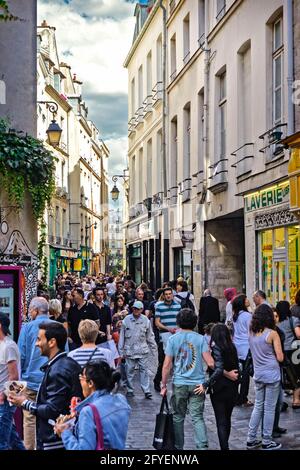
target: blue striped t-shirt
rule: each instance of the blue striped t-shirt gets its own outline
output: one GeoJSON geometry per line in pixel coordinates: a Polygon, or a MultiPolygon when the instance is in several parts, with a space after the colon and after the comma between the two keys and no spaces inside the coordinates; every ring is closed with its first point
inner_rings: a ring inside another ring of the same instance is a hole
{"type": "Polygon", "coordinates": [[[159,318],[163,326],[170,328],[176,328],[176,317],[178,313],[181,309],[181,305],[173,300],[171,304],[168,304],[163,301],[157,302],[155,306],[155,318],[159,318]]]}

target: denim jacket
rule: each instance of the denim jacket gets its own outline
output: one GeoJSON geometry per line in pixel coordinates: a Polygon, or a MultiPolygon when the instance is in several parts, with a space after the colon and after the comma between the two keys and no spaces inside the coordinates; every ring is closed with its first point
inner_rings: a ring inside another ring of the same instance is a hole
{"type": "Polygon", "coordinates": [[[92,411],[91,407],[85,406],[92,402],[97,408],[100,415],[103,429],[104,443],[105,449],[116,449],[121,450],[125,448],[129,417],[131,409],[127,402],[126,398],[120,394],[111,394],[105,390],[97,390],[78,405],[76,409],[79,414],[78,420],[73,430],[67,428],[62,434],[62,439],[66,450],[95,450],[97,442],[97,433],[92,411]]]}
{"type": "Polygon", "coordinates": [[[41,367],[49,361],[46,356],[41,356],[40,349],[35,344],[38,336],[39,324],[46,321],[48,322],[52,322],[47,315],[38,315],[35,320],[23,324],[21,330],[18,342],[21,358],[21,376],[22,380],[27,381],[27,387],[32,390],[37,392],[43,378],[44,374],[41,370],[41,367]]]}
{"type": "MultiPolygon", "coordinates": [[[[38,335],[39,329],[39,325],[44,322],[53,322],[48,315],[39,315],[35,318],[36,319],[22,325],[18,341],[18,346],[20,351],[21,361],[21,379],[27,382],[27,388],[37,392],[42,381],[44,374],[41,370],[41,367],[45,365],[48,361],[47,356],[41,356],[40,349],[35,345],[38,335]]],[[[68,343],[66,343],[65,351],[69,352],[68,343]]]]}

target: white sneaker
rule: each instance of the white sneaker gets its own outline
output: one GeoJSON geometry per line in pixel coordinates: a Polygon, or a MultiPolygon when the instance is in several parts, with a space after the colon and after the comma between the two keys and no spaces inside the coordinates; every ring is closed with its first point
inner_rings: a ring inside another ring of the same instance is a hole
{"type": "Polygon", "coordinates": [[[282,446],[282,444],[281,443],[277,443],[274,441],[272,441],[268,444],[263,444],[262,446],[262,450],[277,450],[281,448],[282,446]]]}

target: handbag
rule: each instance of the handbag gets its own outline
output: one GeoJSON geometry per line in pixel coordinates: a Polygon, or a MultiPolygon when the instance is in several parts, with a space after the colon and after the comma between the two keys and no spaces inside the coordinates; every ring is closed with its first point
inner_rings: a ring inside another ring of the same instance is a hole
{"type": "Polygon", "coordinates": [[[289,359],[285,354],[284,362],[280,365],[281,381],[281,383],[283,390],[294,390],[298,388],[299,386],[299,380],[297,376],[297,374],[293,366],[293,365],[289,359]]]}
{"type": "Polygon", "coordinates": [[[174,437],[173,416],[169,409],[168,401],[167,396],[163,396],[160,411],[156,416],[156,422],[153,441],[153,447],[158,450],[175,450],[174,444],[175,440],[174,437]]]}
{"type": "Polygon", "coordinates": [[[97,436],[96,450],[105,450],[104,445],[103,429],[102,426],[101,418],[97,409],[97,407],[93,404],[88,404],[88,406],[92,409],[94,421],[96,426],[97,436]]]}

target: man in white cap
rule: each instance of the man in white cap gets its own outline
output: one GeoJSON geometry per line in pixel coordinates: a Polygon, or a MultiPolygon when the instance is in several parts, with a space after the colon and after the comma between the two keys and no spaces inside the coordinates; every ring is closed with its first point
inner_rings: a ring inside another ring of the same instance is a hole
{"type": "Polygon", "coordinates": [[[147,357],[149,352],[157,354],[157,347],[151,325],[149,320],[146,316],[142,314],[144,307],[143,302],[136,300],[132,306],[132,314],[126,316],[123,321],[122,324],[118,346],[120,355],[125,358],[126,362],[127,384],[127,396],[130,397],[134,396],[133,380],[135,371],[135,366],[137,366],[140,374],[141,387],[147,399],[151,399],[150,380],[147,368],[147,357]]]}

